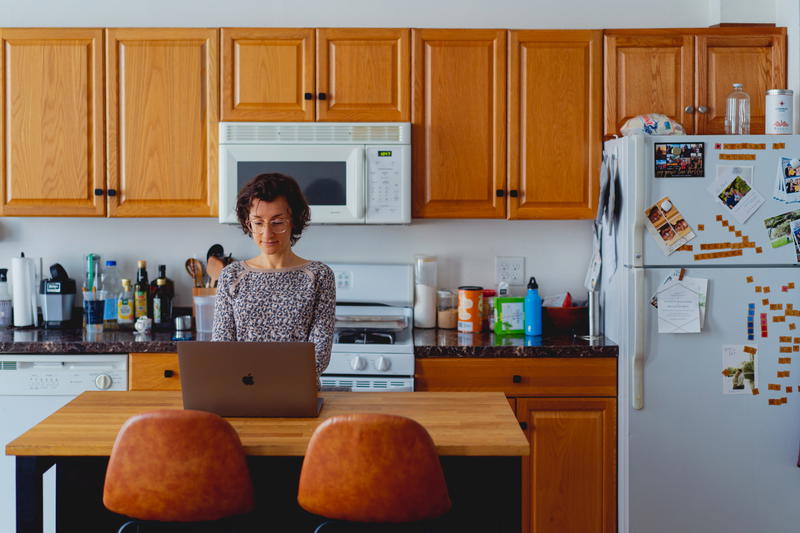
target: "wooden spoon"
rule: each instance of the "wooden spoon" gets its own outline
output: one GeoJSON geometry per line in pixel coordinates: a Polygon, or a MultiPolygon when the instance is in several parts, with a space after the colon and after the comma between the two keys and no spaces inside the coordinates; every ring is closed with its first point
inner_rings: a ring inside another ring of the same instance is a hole
{"type": "Polygon", "coordinates": [[[217,283],[222,270],[225,266],[223,261],[218,257],[213,255],[208,257],[207,264],[207,272],[211,280],[211,286],[215,288],[217,287],[217,283]]]}
{"type": "Polygon", "coordinates": [[[193,279],[193,286],[196,288],[203,288],[203,266],[199,259],[194,258],[190,258],[186,260],[185,265],[186,270],[193,279]]]}

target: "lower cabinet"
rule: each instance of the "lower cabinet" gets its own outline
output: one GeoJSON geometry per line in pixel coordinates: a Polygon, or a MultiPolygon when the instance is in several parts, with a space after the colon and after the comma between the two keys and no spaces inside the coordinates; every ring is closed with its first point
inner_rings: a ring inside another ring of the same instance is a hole
{"type": "Polygon", "coordinates": [[[522,531],[530,533],[611,533],[617,531],[616,518],[616,386],[617,360],[613,358],[433,358],[416,360],[415,389],[419,391],[493,391],[504,392],[530,443],[530,455],[522,461],[522,531]]]}
{"type": "Polygon", "coordinates": [[[129,358],[129,390],[133,391],[174,390],[180,390],[180,378],[178,358],[177,353],[130,353],[129,358]]]}

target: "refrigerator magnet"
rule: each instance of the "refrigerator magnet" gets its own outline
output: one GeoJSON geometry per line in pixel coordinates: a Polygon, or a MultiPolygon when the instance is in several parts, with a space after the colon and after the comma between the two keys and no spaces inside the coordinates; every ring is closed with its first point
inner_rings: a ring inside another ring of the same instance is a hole
{"type": "Polygon", "coordinates": [[[654,177],[659,178],[673,178],[704,177],[704,143],[654,143],[654,177]]]}

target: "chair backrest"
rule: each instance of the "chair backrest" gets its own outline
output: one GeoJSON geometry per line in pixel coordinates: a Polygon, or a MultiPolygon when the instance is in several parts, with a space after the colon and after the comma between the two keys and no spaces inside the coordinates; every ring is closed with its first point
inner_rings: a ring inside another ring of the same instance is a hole
{"type": "Polygon", "coordinates": [[[451,504],[439,458],[430,435],[420,424],[408,418],[383,414],[354,414],[331,417],[318,426],[310,440],[302,466],[298,494],[298,503],[308,511],[328,518],[361,522],[396,523],[416,521],[440,516],[450,509],[451,504]]]}
{"type": "Polygon", "coordinates": [[[136,415],[127,420],[119,431],[110,457],[105,480],[103,499],[104,505],[111,511],[142,520],[181,522],[214,520],[247,512],[253,507],[253,488],[243,449],[237,433],[227,421],[212,413],[188,410],[161,410],[136,415]]]}

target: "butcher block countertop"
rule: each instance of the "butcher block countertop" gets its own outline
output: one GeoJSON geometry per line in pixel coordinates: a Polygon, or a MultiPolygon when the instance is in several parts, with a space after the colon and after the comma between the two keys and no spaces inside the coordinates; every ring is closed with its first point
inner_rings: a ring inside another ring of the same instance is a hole
{"type": "MultiPolygon", "coordinates": [[[[618,357],[618,346],[605,339],[591,343],[568,334],[556,334],[539,337],[527,337],[521,335],[496,336],[491,333],[465,334],[452,330],[430,329],[414,329],[414,353],[416,358],[571,358],[618,357]]],[[[155,332],[144,334],[122,331],[108,331],[101,333],[92,333],[79,329],[67,329],[61,330],[0,328],[0,353],[31,354],[143,353],[177,353],[177,341],[173,340],[174,332],[155,332]]],[[[195,334],[194,340],[210,340],[211,333],[195,334]]]]}
{"type": "MultiPolygon", "coordinates": [[[[503,394],[498,392],[413,392],[381,393],[321,392],[325,402],[319,418],[228,418],[240,437],[246,453],[253,456],[303,456],[312,433],[324,419],[335,415],[359,413],[386,413],[409,417],[423,425],[432,437],[438,453],[443,456],[529,456],[530,446],[503,394]]],[[[138,413],[160,409],[182,409],[181,393],[176,391],[116,392],[85,392],[6,446],[5,454],[20,456],[109,456],[120,426],[129,418],[138,413]]]]}

